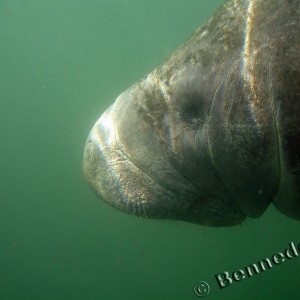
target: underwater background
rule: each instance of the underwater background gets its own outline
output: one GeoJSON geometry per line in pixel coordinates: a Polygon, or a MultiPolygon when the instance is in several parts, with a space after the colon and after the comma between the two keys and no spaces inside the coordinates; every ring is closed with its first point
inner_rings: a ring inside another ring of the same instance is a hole
{"type": "Polygon", "coordinates": [[[0,217],[0,300],[27,300],[152,299],[198,299],[193,290],[195,282],[206,281],[211,287],[206,299],[300,299],[300,256],[285,261],[269,270],[220,289],[215,278],[216,274],[226,271],[231,273],[288,249],[290,241],[300,245],[299,223],[282,215],[271,206],[264,215],[257,219],[247,219],[242,225],[224,228],[211,228],[178,221],[141,219],[115,210],[96,197],[85,182],[82,173],[82,156],[86,138],[96,120],[121,92],[161,63],[203,23],[223,1],[219,0],[154,0],[150,1],[132,0],[38,0],[0,0],[0,217]]]}

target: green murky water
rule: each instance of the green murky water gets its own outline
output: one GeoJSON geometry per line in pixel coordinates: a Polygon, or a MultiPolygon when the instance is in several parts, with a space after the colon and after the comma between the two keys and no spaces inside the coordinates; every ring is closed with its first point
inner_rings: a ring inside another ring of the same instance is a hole
{"type": "Polygon", "coordinates": [[[300,257],[288,260],[262,273],[220,289],[214,276],[223,271],[231,272],[241,269],[287,248],[290,241],[300,245],[299,223],[281,215],[271,207],[260,219],[247,221],[240,226],[228,228],[208,228],[176,221],[143,220],[117,211],[97,199],[86,185],[82,175],[82,153],[87,134],[96,120],[117,95],[166,59],[218,6],[222,1],[171,0],[155,1],[121,0],[117,1],[101,0],[96,1],[64,0],[0,0],[0,172],[0,300],[65,299],[79,300],[94,299],[197,299],[193,291],[194,282],[205,280],[211,289],[207,299],[299,299],[300,257]]]}

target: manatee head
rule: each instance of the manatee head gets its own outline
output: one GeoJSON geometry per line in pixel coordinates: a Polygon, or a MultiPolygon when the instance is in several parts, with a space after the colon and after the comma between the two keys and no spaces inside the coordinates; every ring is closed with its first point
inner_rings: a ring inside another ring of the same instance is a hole
{"type": "MultiPolygon", "coordinates": [[[[121,210],[141,217],[177,219],[209,226],[223,226],[239,224],[247,217],[259,217],[273,200],[278,198],[278,191],[286,189],[288,185],[281,186],[283,176],[293,176],[292,180],[287,180],[296,191],[288,197],[295,199],[298,189],[297,179],[290,171],[285,153],[286,128],[283,122],[286,112],[282,107],[282,97],[288,100],[299,92],[296,81],[300,78],[290,70],[300,65],[296,46],[298,27],[292,23],[300,15],[291,6],[299,6],[296,2],[263,0],[236,0],[226,2],[207,23],[198,29],[190,39],[171,56],[169,60],[120,95],[116,100],[102,115],[91,130],[85,146],[83,166],[86,179],[96,194],[111,205],[121,210]],[[291,64],[287,67],[282,57],[287,53],[291,64]],[[282,48],[287,42],[290,46],[283,55],[282,48]],[[266,14],[270,14],[272,19],[266,18],[266,14]]],[[[293,217],[300,218],[300,202],[293,199],[282,205],[282,200],[275,200],[277,207],[288,215],[297,210],[293,217]]]]}

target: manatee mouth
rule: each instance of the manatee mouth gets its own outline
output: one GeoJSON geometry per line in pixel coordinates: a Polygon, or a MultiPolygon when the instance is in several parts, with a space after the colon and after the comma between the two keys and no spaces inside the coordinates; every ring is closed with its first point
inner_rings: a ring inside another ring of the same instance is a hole
{"type": "Polygon", "coordinates": [[[174,168],[165,156],[161,140],[154,134],[152,129],[143,124],[138,115],[138,109],[134,109],[136,94],[131,91],[125,91],[116,101],[100,118],[96,123],[90,133],[85,146],[83,164],[84,174],[89,184],[95,193],[109,204],[122,211],[144,218],[167,219],[176,219],[209,226],[225,226],[239,224],[244,220],[245,215],[239,207],[229,198],[221,198],[201,190],[174,168]]]}

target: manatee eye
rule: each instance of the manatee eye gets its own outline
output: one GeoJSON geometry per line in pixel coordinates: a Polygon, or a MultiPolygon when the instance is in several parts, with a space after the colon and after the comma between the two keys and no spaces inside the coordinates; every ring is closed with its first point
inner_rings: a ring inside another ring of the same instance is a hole
{"type": "Polygon", "coordinates": [[[198,118],[199,116],[200,111],[199,106],[194,103],[187,103],[183,109],[182,113],[182,117],[188,121],[190,119],[198,118]]]}
{"type": "Polygon", "coordinates": [[[204,102],[199,95],[195,95],[191,96],[190,94],[190,96],[186,98],[184,102],[183,102],[179,112],[181,118],[185,123],[194,125],[198,127],[200,125],[204,123],[205,115],[205,111],[204,102]]]}

